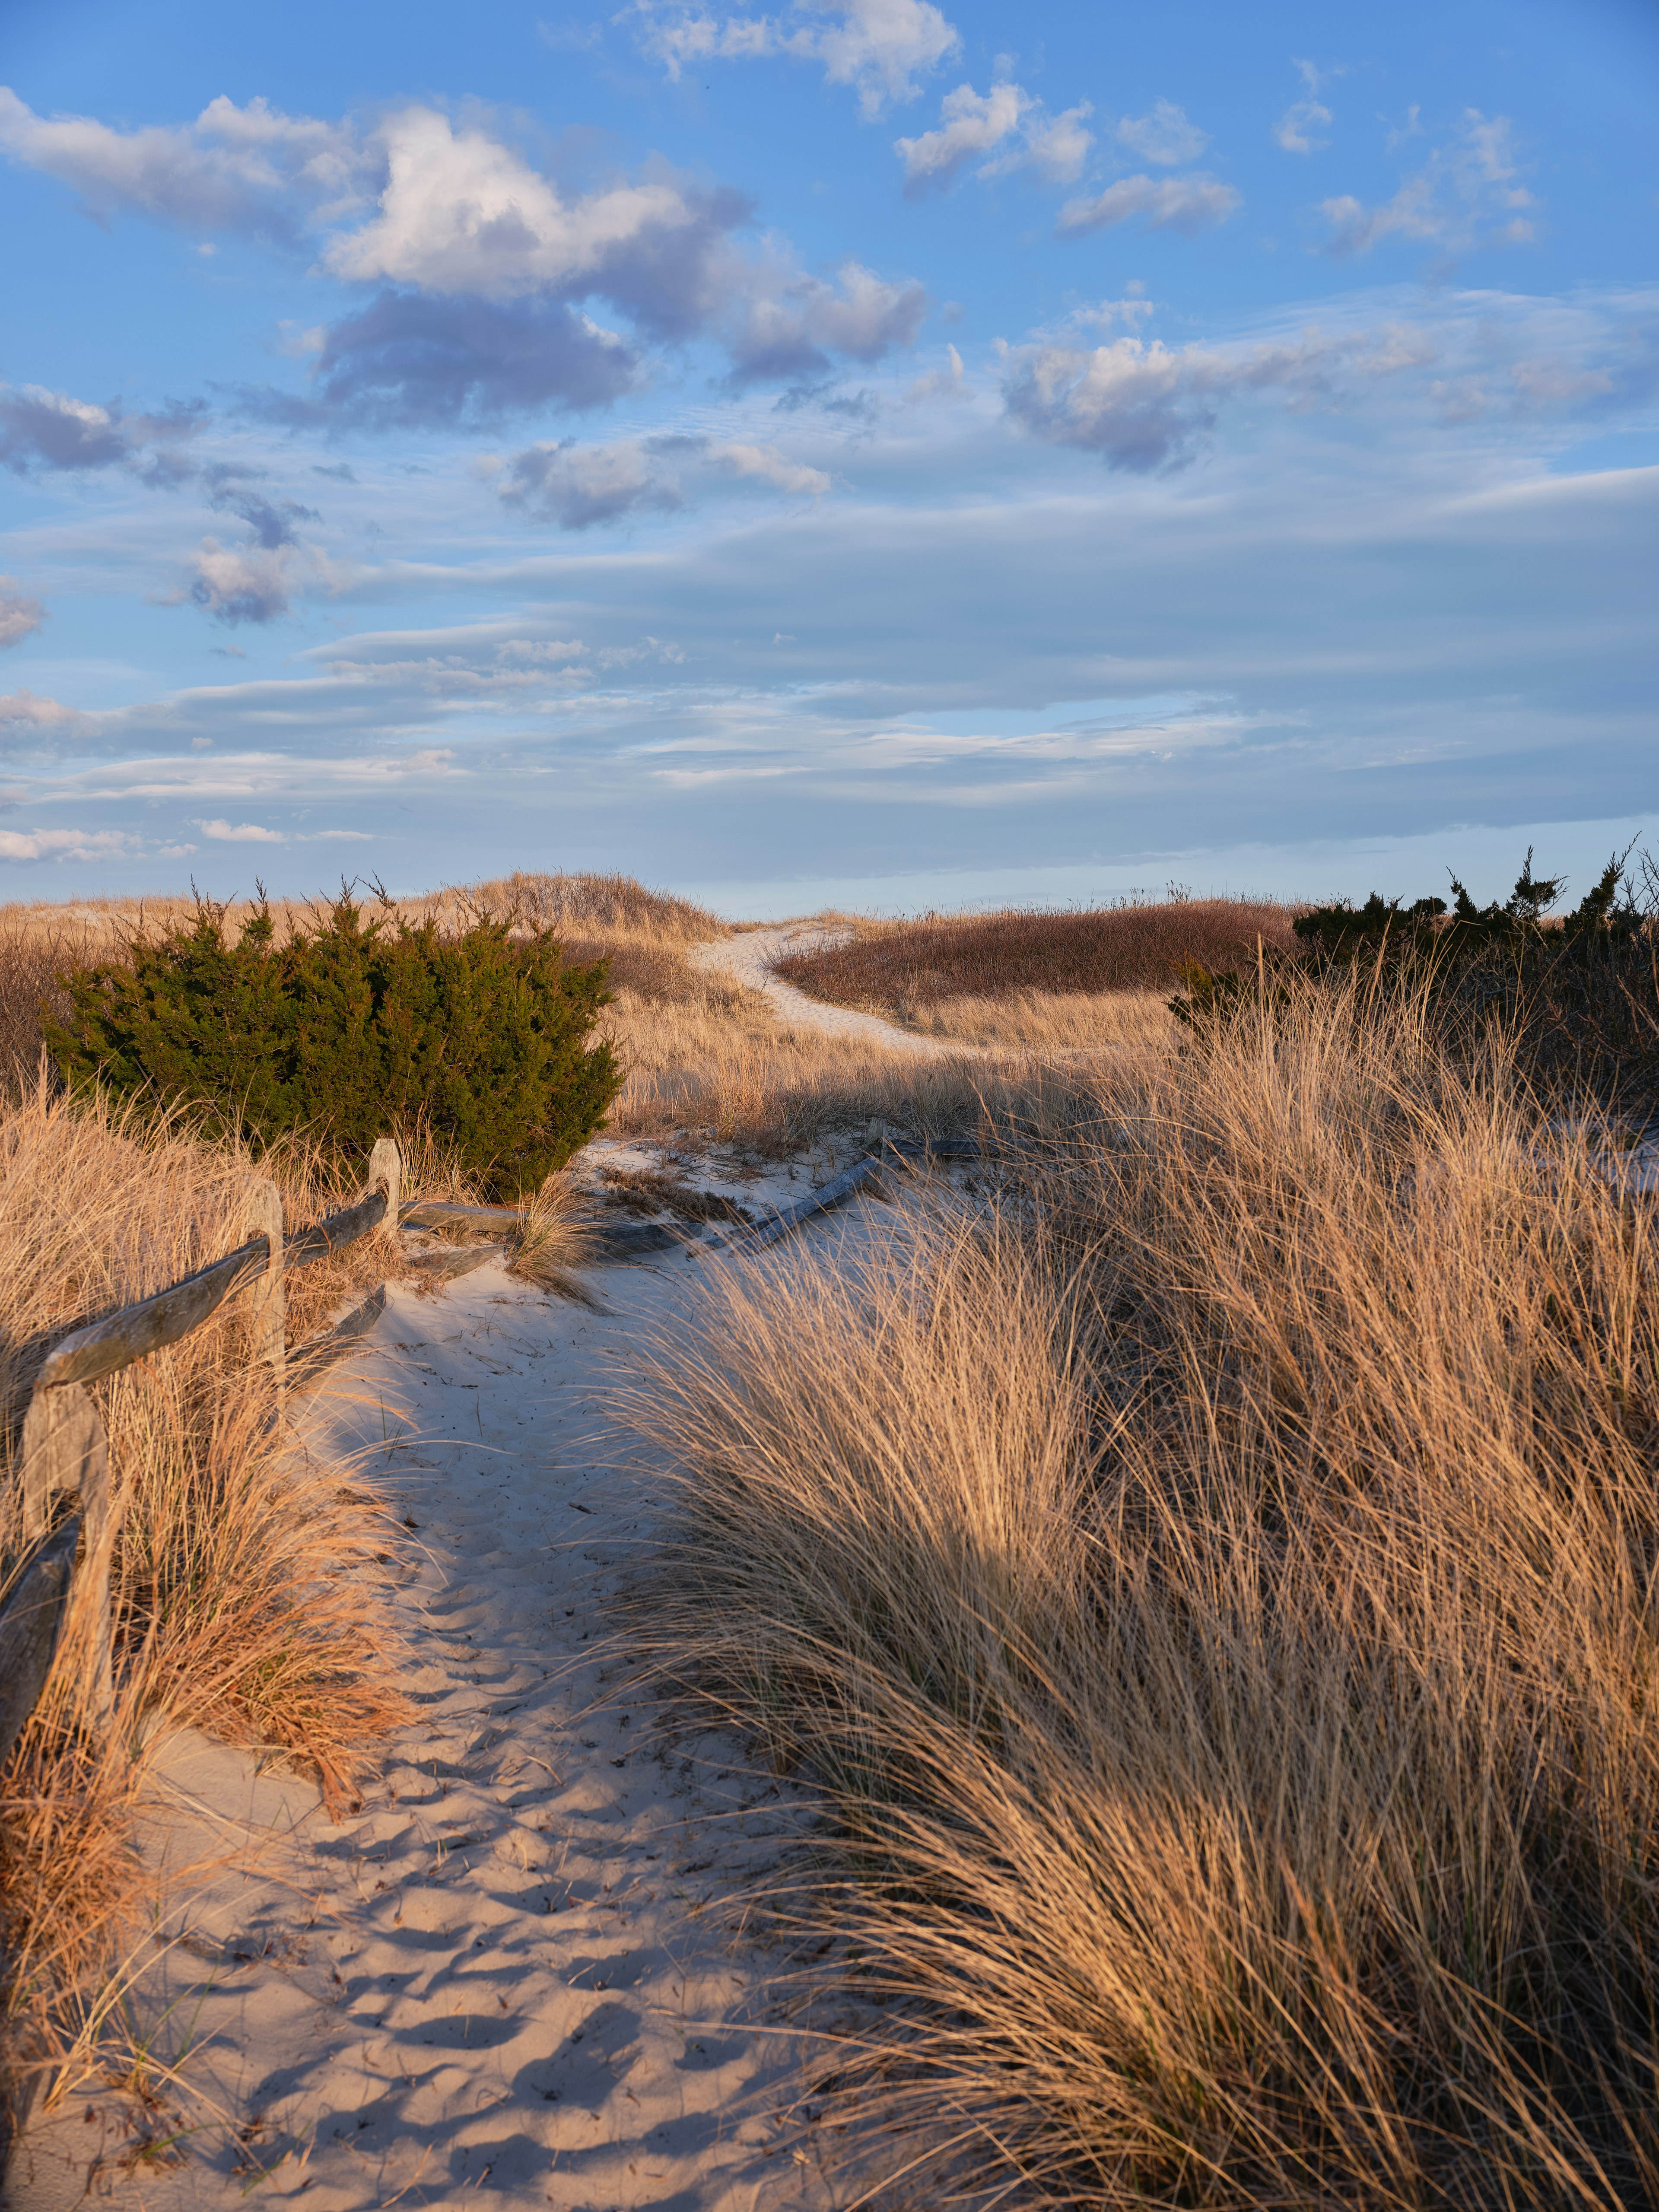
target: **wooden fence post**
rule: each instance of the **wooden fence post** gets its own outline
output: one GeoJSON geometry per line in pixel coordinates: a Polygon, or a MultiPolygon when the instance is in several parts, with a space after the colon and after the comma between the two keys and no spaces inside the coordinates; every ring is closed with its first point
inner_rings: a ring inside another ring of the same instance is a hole
{"type": "Polygon", "coordinates": [[[285,1287],[283,1221],[281,1195],[276,1185],[269,1180],[249,1177],[246,1188],[245,1220],[246,1231],[251,1237],[263,1234],[268,1240],[270,1256],[266,1270],[253,1289],[252,1304],[255,1358],[273,1370],[278,1418],[283,1408],[285,1358],[285,1287]]]}
{"type": "Polygon", "coordinates": [[[113,1709],[112,1634],[109,1578],[117,1523],[112,1504],[106,1434],[93,1401],[82,1386],[72,1382],[35,1391],[25,1419],[21,1443],[25,1535],[33,1541],[46,1534],[54,1498],[62,1491],[79,1495],[82,1537],[59,1639],[72,1649],[78,1634],[86,1658],[85,1691],[88,1710],[97,1720],[106,1720],[113,1709]]]}
{"type": "Polygon", "coordinates": [[[368,1174],[369,1191],[384,1188],[387,1200],[386,1212],[378,1231],[382,1239],[394,1239],[398,1234],[401,1191],[401,1157],[395,1139],[383,1138],[375,1141],[370,1155],[368,1174]]]}

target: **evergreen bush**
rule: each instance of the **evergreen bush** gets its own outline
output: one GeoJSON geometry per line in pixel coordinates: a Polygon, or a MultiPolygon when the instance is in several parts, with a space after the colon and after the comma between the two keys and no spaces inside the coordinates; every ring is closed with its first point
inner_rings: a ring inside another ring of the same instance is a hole
{"type": "Polygon", "coordinates": [[[279,945],[262,890],[254,916],[234,943],[227,937],[225,906],[198,897],[194,915],[129,942],[124,960],[76,968],[64,977],[73,1008],[69,1021],[47,1028],[47,1044],[72,1088],[99,1081],[118,1093],[207,1109],[256,1146],[301,1128],[325,1137],[347,1156],[363,1156],[377,1137],[424,1120],[500,1197],[516,1200],[533,1191],[601,1126],[622,1079],[608,1044],[587,1042],[607,998],[605,962],[567,967],[550,931],[515,934],[518,916],[473,913],[465,928],[445,938],[433,921],[410,924],[381,894],[381,912],[369,918],[345,889],[279,945]]]}
{"type": "Polygon", "coordinates": [[[1480,907],[1454,875],[1452,905],[1436,896],[1406,903],[1373,893],[1362,907],[1346,901],[1307,909],[1291,925],[1298,947],[1288,955],[1266,947],[1257,966],[1218,974],[1188,963],[1170,1010],[1194,1040],[1202,1043],[1243,1002],[1262,994],[1271,1006],[1284,1006],[1299,991],[1351,977],[1358,964],[1368,970],[1368,988],[1355,1007],[1381,1009],[1395,990],[1422,991],[1436,1015],[1447,1050],[1455,1052],[1495,1025],[1513,1039],[1520,1067],[1544,1091],[1569,1091],[1612,1109],[1646,1115],[1659,1111],[1659,869],[1643,854],[1638,898],[1629,873],[1630,853],[1612,858],[1597,882],[1571,913],[1552,920],[1566,878],[1534,877],[1530,848],[1509,900],[1480,907]]]}

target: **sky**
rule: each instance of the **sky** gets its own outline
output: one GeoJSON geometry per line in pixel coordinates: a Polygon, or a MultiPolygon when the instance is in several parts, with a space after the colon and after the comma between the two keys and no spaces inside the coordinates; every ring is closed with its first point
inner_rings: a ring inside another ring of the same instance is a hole
{"type": "Polygon", "coordinates": [[[521,869],[619,869],[742,914],[1087,900],[1132,889],[1419,896],[1455,868],[1481,897],[1506,890],[1528,844],[1583,886],[1616,844],[1659,830],[1655,683],[1659,569],[1659,6],[1648,0],[970,5],[920,0],[635,0],[619,9],[411,0],[235,9],[186,0],[0,0],[0,896],[33,900],[164,890],[317,892],[352,876],[405,892],[521,869]]]}

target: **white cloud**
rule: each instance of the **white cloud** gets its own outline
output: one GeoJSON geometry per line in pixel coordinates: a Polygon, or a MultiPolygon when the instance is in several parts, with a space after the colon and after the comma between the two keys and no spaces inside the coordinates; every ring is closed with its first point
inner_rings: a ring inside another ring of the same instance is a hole
{"type": "Polygon", "coordinates": [[[1191,122],[1182,107],[1160,97],[1146,116],[1123,118],[1116,125],[1116,139],[1142,158],[1166,167],[1195,160],[1208,143],[1208,136],[1191,122]]]}
{"type": "Polygon", "coordinates": [[[46,616],[40,601],[15,588],[15,579],[0,574],[0,648],[15,647],[40,629],[46,616]]]}
{"type": "Polygon", "coordinates": [[[904,394],[907,402],[917,403],[933,398],[958,397],[967,390],[967,385],[961,356],[954,343],[946,346],[949,368],[932,372],[915,380],[904,394]]]}
{"type": "Polygon", "coordinates": [[[1406,179],[1390,201],[1369,209],[1351,195],[1322,201],[1321,210],[1333,227],[1327,250],[1336,258],[1367,252],[1391,236],[1437,245],[1451,252],[1474,246],[1530,243],[1536,236],[1534,223],[1523,211],[1536,205],[1530,192],[1519,184],[1508,118],[1488,118],[1474,109],[1465,110],[1462,131],[1449,147],[1433,149],[1425,167],[1406,179]]]}
{"type": "Polygon", "coordinates": [[[455,130],[447,118],[428,108],[411,107],[386,119],[377,135],[386,154],[386,178],[377,215],[366,225],[335,237],[323,254],[324,266],[341,278],[417,285],[430,291],[501,300],[542,290],[572,291],[591,284],[609,258],[649,232],[663,237],[696,223],[699,216],[676,185],[662,183],[617,186],[569,199],[509,149],[479,129],[455,130]]]}
{"type": "Polygon", "coordinates": [[[131,842],[124,832],[112,830],[94,831],[64,830],[20,832],[0,830],[0,858],[19,862],[50,858],[67,861],[83,861],[104,858],[124,851],[131,842]]]}
{"type": "Polygon", "coordinates": [[[234,824],[224,819],[197,820],[195,826],[210,840],[224,842],[282,844],[288,842],[283,834],[251,822],[234,824]]]}
{"type": "Polygon", "coordinates": [[[24,726],[41,729],[64,729],[82,724],[85,719],[80,713],[53,699],[35,694],[25,687],[14,694],[0,696],[0,726],[24,726]]]}
{"type": "Polygon", "coordinates": [[[958,50],[959,34],[930,0],[826,0],[817,6],[796,0],[788,17],[718,16],[704,9],[660,0],[640,0],[628,13],[638,20],[640,45],[678,78],[684,68],[716,59],[746,59],[777,55],[820,63],[829,81],[856,87],[866,118],[878,114],[887,100],[913,97],[918,78],[958,50]]]}
{"type": "Polygon", "coordinates": [[[1037,169],[1054,182],[1072,182],[1080,173],[1094,141],[1084,121],[1093,111],[1086,100],[1056,116],[1046,116],[1042,102],[1017,84],[1005,81],[994,83],[988,94],[981,96],[966,82],[943,97],[939,129],[895,141],[895,149],[905,164],[905,193],[915,198],[933,186],[947,186],[968,163],[1006,144],[1009,150],[981,163],[977,173],[988,179],[1024,167],[1037,169]]]}
{"type": "Polygon", "coordinates": [[[189,597],[217,621],[234,626],[244,622],[264,623],[288,613],[297,583],[296,572],[306,558],[301,550],[290,545],[227,547],[215,538],[206,537],[194,558],[195,579],[189,589],[189,597]]]}
{"type": "Polygon", "coordinates": [[[828,374],[832,353],[869,365],[891,350],[913,343],[929,303],[926,289],[915,281],[889,282],[850,259],[838,270],[834,285],[776,264],[754,267],[727,337],[733,358],[732,380],[739,385],[769,378],[807,379],[828,374]]]}
{"type": "Polygon", "coordinates": [[[360,204],[374,159],[347,125],[287,117],[257,98],[242,109],[223,96],[210,102],[193,124],[120,132],[88,117],[39,117],[9,89],[0,86],[0,147],[14,157],[68,182],[100,220],[128,210],[187,230],[229,228],[289,238],[309,222],[335,219],[360,204]]]}
{"type": "Polygon", "coordinates": [[[119,465],[134,465],[159,480],[175,481],[190,471],[172,449],[201,428],[203,410],[198,406],[175,408],[165,413],[127,416],[117,402],[105,407],[38,386],[0,386],[0,463],[19,475],[39,470],[87,471],[119,465]],[[144,455],[147,447],[162,450],[144,455]]]}
{"type": "Polygon", "coordinates": [[[1237,190],[1202,172],[1187,177],[1156,179],[1144,174],[1121,179],[1095,197],[1071,201],[1062,209],[1055,228],[1061,236],[1079,236],[1145,215],[1149,228],[1172,228],[1189,235],[1227,221],[1242,203],[1237,190]]]}
{"type": "Polygon", "coordinates": [[[1073,183],[1080,174],[1094,143],[1093,135],[1083,125],[1094,110],[1086,100],[1051,118],[1033,117],[1024,126],[1028,162],[1054,183],[1073,183]]]}
{"type": "Polygon", "coordinates": [[[1332,112],[1320,102],[1310,99],[1293,103],[1276,122],[1273,133],[1275,142],[1285,152],[1306,155],[1324,149],[1329,142],[1313,137],[1314,131],[1334,121],[1332,112]]]}
{"type": "Polygon", "coordinates": [[[787,495],[819,497],[830,489],[831,479],[825,472],[791,461],[775,447],[741,443],[715,443],[708,449],[708,457],[714,465],[732,474],[761,481],[787,495]]]}
{"type": "MultiPolygon", "coordinates": [[[[504,503],[567,529],[581,530],[647,510],[677,510],[687,502],[687,480],[712,471],[763,483],[787,495],[818,497],[830,489],[831,479],[823,471],[792,461],[775,446],[712,441],[702,435],[668,435],[646,440],[622,440],[605,445],[583,445],[574,441],[532,445],[495,465],[495,485],[504,503]]],[[[522,646],[516,643],[501,647],[500,657],[544,662],[571,658],[582,650],[580,645],[522,646]]]]}
{"type": "Polygon", "coordinates": [[[1520,398],[1528,405],[1540,408],[1570,407],[1581,400],[1602,397],[1615,391],[1615,379],[1607,370],[1577,368],[1558,355],[1523,360],[1511,368],[1510,376],[1520,398]]]}
{"type": "Polygon", "coordinates": [[[950,180],[972,157],[989,152],[1018,129],[1022,118],[1032,105],[1031,98],[1016,83],[994,84],[988,95],[978,95],[967,82],[945,95],[941,104],[941,127],[913,138],[896,139],[894,148],[905,163],[907,192],[913,195],[950,180]]]}
{"type": "Polygon", "coordinates": [[[671,510],[684,504],[678,477],[637,441],[620,441],[604,447],[570,441],[531,446],[512,457],[496,489],[503,501],[567,529],[581,530],[647,509],[671,510]]]}
{"type": "Polygon", "coordinates": [[[1048,339],[1011,350],[1003,397],[1010,416],[1045,441],[1097,453],[1113,468],[1139,473],[1183,465],[1212,428],[1223,399],[1251,390],[1280,389],[1299,405],[1334,396],[1342,381],[1362,382],[1424,365],[1436,357],[1432,341],[1411,325],[1387,325],[1377,330],[1329,337],[1310,331],[1298,341],[1231,349],[1194,344],[1176,349],[1126,336],[1091,349],[1048,339]]]}
{"type": "MultiPolygon", "coordinates": [[[[659,173],[582,192],[564,189],[489,129],[414,103],[365,128],[283,117],[256,100],[244,109],[218,100],[193,125],[125,134],[78,118],[46,123],[7,94],[0,96],[0,144],[94,193],[99,207],[288,239],[325,228],[319,265],[342,283],[381,289],[337,322],[278,325],[277,351],[313,362],[311,395],[246,387],[240,397],[247,410],[290,429],[356,423],[375,428],[486,422],[553,404],[574,410],[611,403],[641,379],[641,343],[603,325],[583,303],[603,299],[631,320],[642,343],[723,335],[733,347],[735,378],[824,376],[837,351],[865,362],[914,337],[926,295],[915,283],[888,283],[848,263],[837,286],[805,274],[780,242],[745,255],[732,242],[754,214],[744,193],[659,173]]],[[[198,428],[200,409],[138,419],[57,392],[0,391],[0,461],[15,468],[140,465],[149,480],[182,482],[191,467],[158,446],[198,428]]],[[[815,52],[833,75],[893,89],[916,58],[947,51],[955,33],[922,0],[857,0],[779,31],[783,51],[815,52]]]]}

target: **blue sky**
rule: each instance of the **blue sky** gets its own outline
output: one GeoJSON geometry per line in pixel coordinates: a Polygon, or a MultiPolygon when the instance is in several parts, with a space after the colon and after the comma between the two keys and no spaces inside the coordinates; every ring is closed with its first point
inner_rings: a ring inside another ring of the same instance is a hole
{"type": "Polygon", "coordinates": [[[1480,890],[1505,888],[1527,842],[1580,878],[1658,812],[1654,714],[1659,477],[1659,10],[1632,0],[1419,6],[942,7],[915,0],[752,9],[648,0],[593,13],[475,3],[237,10],[171,0],[10,0],[0,13],[0,874],[11,897],[180,888],[308,891],[356,872],[405,890],[516,867],[619,867],[750,912],[1092,896],[1127,886],[1418,892],[1454,864],[1480,890]]]}

